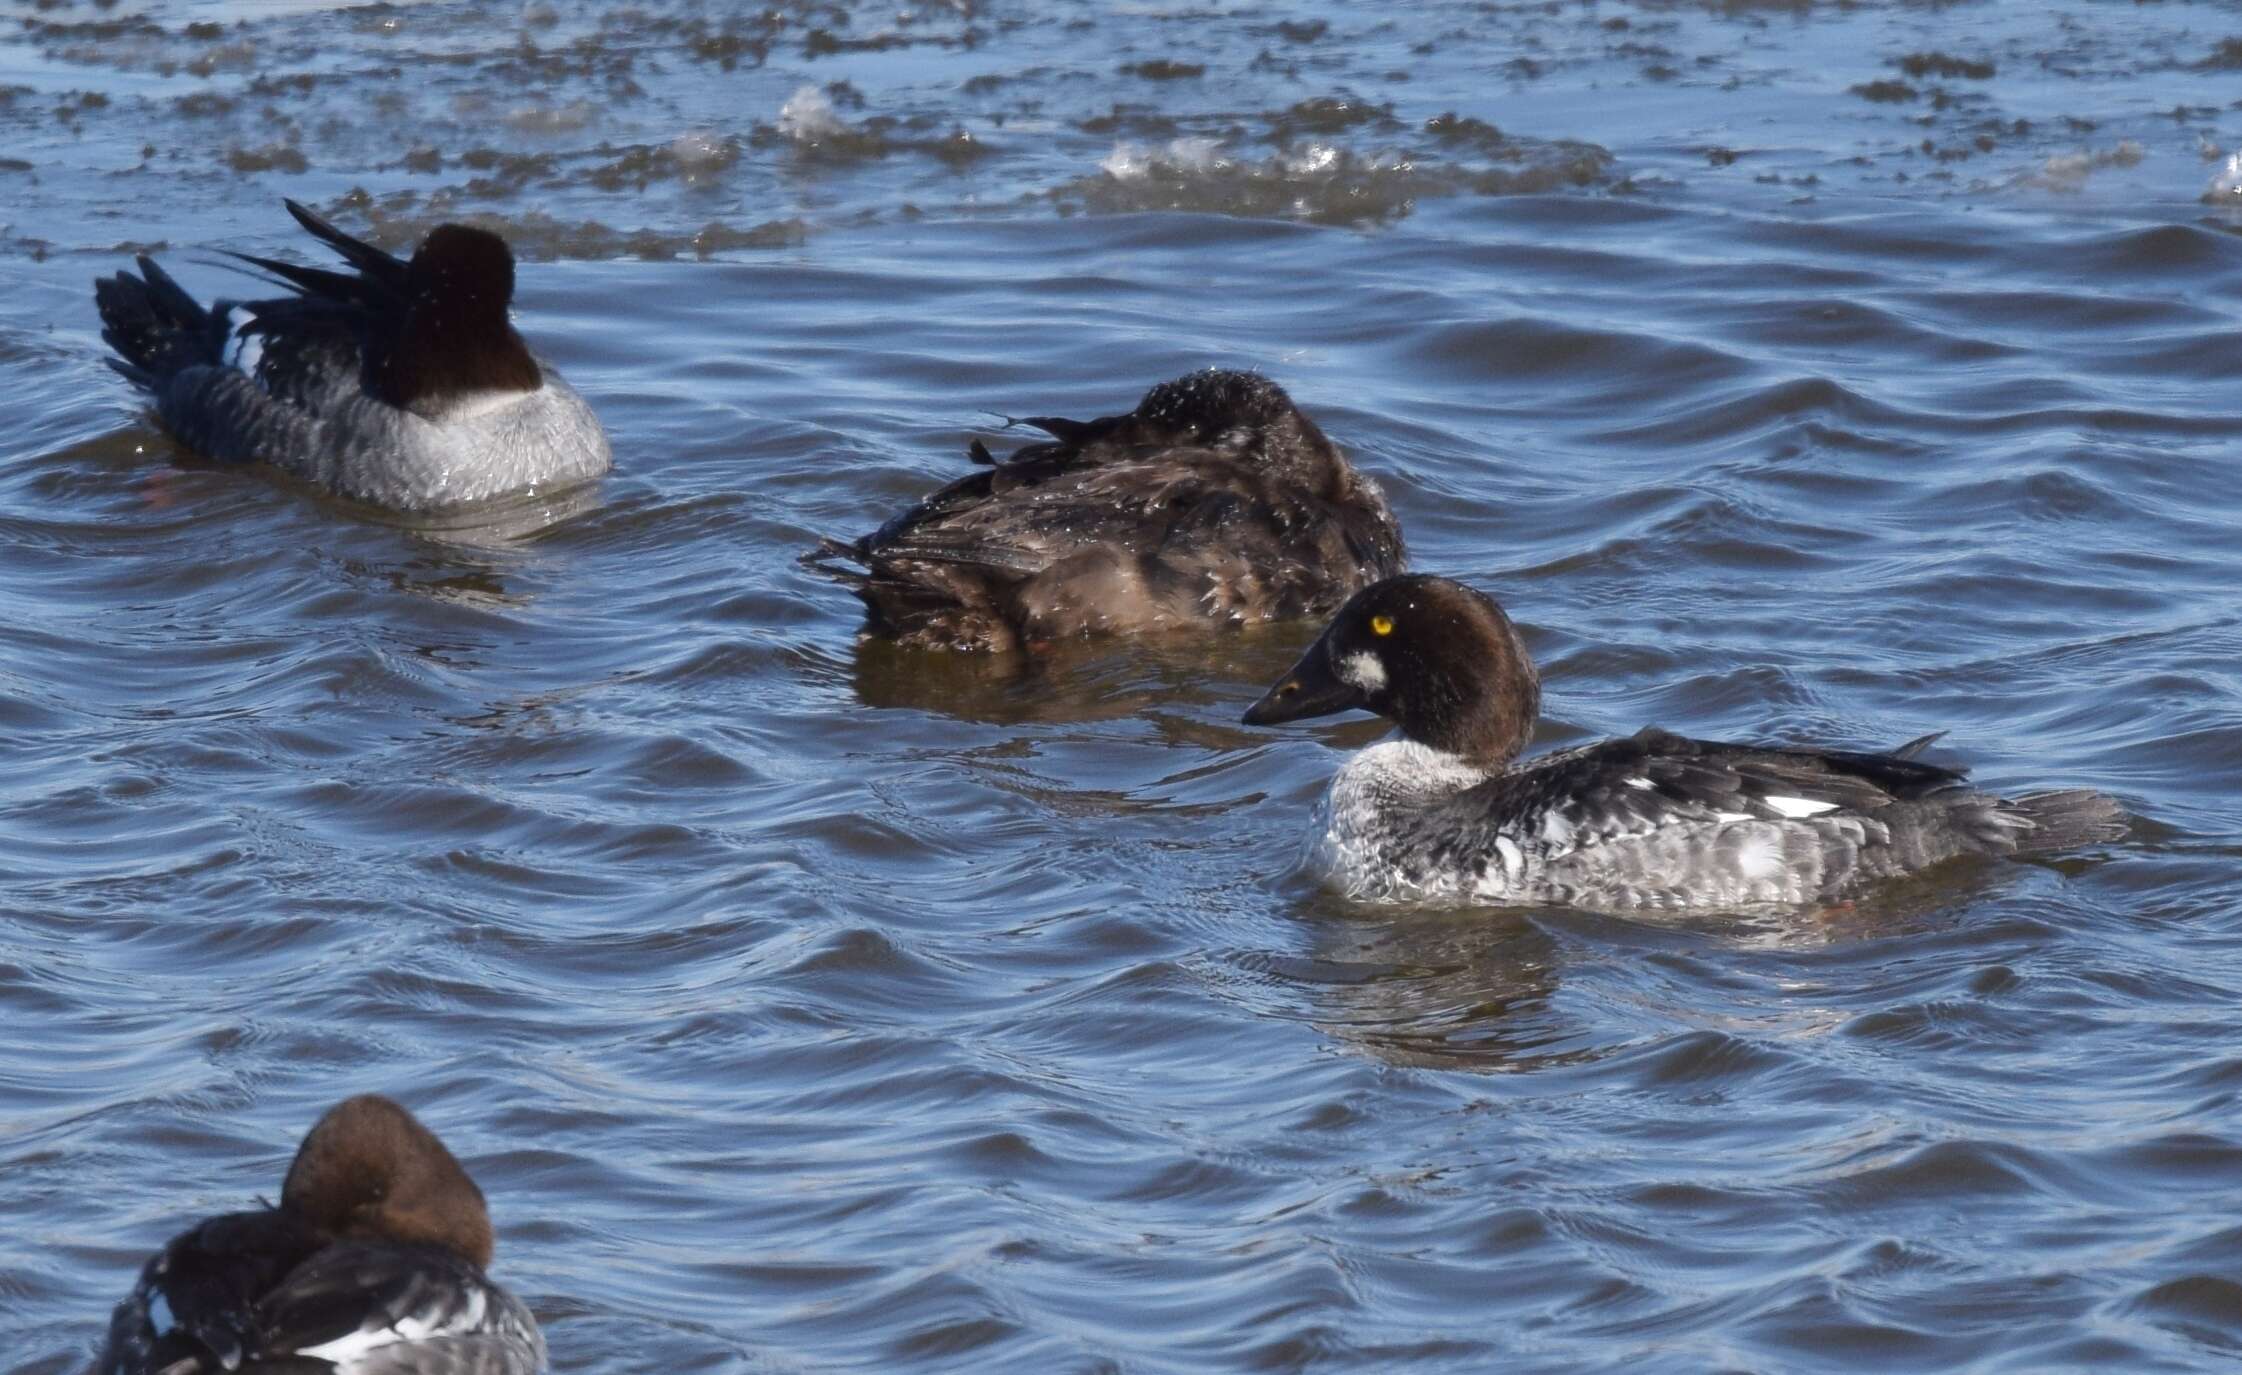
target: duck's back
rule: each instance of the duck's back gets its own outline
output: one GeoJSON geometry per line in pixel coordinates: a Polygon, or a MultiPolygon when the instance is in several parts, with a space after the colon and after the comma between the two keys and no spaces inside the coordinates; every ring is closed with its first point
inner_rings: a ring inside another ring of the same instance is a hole
{"type": "Polygon", "coordinates": [[[2122,813],[2108,797],[2085,791],[2045,793],[2009,800],[1972,789],[1964,771],[1928,764],[1913,757],[1933,736],[1888,753],[1756,747],[1693,740],[1651,728],[1637,735],[1543,756],[1422,806],[1386,805],[1376,808],[1384,835],[1367,848],[1384,853],[1388,887],[1488,901],[1557,903],[1600,908],[1664,909],[1837,902],[1878,881],[1915,873],[1955,857],[2062,850],[2122,834],[2122,813]]]}
{"type": "Polygon", "coordinates": [[[976,446],[985,469],[955,481],[859,541],[826,549],[865,568],[846,575],[872,612],[875,628],[910,642],[938,647],[1002,648],[1101,633],[1132,633],[1193,624],[1287,619],[1328,613],[1356,589],[1401,568],[1402,539],[1386,501],[1275,384],[1250,373],[1202,373],[1154,388],[1135,412],[1088,422],[1041,417],[1027,421],[1056,436],[998,462],[976,446]]]}
{"type": "Polygon", "coordinates": [[[360,1242],[325,1242],[276,1210],[215,1217],[175,1239],[145,1267],[138,1286],[112,1317],[109,1343],[95,1368],[99,1375],[298,1375],[317,1370],[349,1375],[532,1375],[544,1367],[545,1347],[532,1317],[520,1302],[465,1260],[431,1248],[360,1242]]]}

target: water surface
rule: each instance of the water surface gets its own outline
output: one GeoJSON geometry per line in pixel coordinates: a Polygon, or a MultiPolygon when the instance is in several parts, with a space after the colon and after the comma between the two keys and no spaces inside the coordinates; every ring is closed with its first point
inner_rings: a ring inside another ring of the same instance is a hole
{"type": "Polygon", "coordinates": [[[563,1371],[2152,1371],[2226,1368],[2242,1348],[2241,518],[2242,224],[2228,159],[2242,136],[2242,24],[2222,5],[796,5],[134,4],[21,7],[0,55],[0,1026],[0,1367],[76,1371],[143,1257],[188,1218],[269,1194],[317,1110],[349,1091],[397,1094],[453,1144],[493,1201],[501,1276],[533,1305],[563,1371]],[[1235,722],[1313,627],[1070,654],[1026,674],[856,642],[855,604],[794,562],[818,534],[853,535],[952,474],[1002,414],[1107,414],[1162,378],[1211,363],[1265,368],[1388,486],[1421,567],[1468,577],[1507,602],[1545,671],[1548,745],[1637,729],[1884,746],[1931,730],[1990,787],[2103,787],[2140,818],[2128,843],[2053,862],[1956,867],[1836,913],[1658,923],[1561,910],[1386,913],[1348,909],[1292,872],[1314,797],[1373,721],[1255,732],[1235,722]],[[500,226],[524,253],[519,322],[607,419],[618,471],[576,497],[403,526],[181,455],[103,365],[89,279],[150,250],[202,291],[242,290],[213,250],[298,251],[283,194],[399,248],[447,217],[500,226]]]}

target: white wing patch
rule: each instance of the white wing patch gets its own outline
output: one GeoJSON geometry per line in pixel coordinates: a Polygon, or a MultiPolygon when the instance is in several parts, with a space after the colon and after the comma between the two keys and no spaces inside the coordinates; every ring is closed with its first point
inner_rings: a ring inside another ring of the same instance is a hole
{"type": "Polygon", "coordinates": [[[316,1347],[302,1348],[292,1354],[326,1360],[344,1371],[351,1369],[351,1362],[386,1347],[417,1342],[436,1337],[478,1331],[482,1325],[487,1305],[484,1294],[478,1290],[468,1293],[466,1303],[460,1311],[437,1319],[408,1315],[387,1326],[362,1328],[316,1347]]]}
{"type": "Polygon", "coordinates": [[[344,1369],[359,1358],[385,1347],[419,1340],[434,1333],[436,1329],[433,1324],[406,1318],[389,1327],[363,1328],[315,1347],[301,1348],[295,1355],[322,1359],[344,1369]]]}
{"type": "Polygon", "coordinates": [[[1762,799],[1766,804],[1787,818],[1796,819],[1808,817],[1836,809],[1837,803],[1787,796],[1771,796],[1762,799]]]}
{"type": "Polygon", "coordinates": [[[1367,693],[1376,693],[1387,686],[1388,676],[1379,657],[1371,651],[1357,651],[1341,661],[1338,674],[1342,681],[1367,693]]]}

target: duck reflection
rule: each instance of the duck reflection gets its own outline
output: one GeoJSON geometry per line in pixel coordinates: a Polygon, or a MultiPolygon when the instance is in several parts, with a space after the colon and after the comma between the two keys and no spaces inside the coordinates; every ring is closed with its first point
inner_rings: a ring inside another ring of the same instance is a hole
{"type": "Polygon", "coordinates": [[[519,551],[549,530],[587,514],[602,505],[601,488],[596,483],[553,494],[521,493],[440,511],[406,514],[362,505],[348,504],[349,513],[369,523],[399,529],[439,545],[460,549],[499,552],[519,551]]]}
{"type": "Polygon", "coordinates": [[[1629,917],[1556,909],[1423,909],[1373,916],[1333,895],[1318,892],[1302,900],[1298,913],[1314,930],[1311,955],[1253,955],[1238,961],[1259,983],[1283,990],[1288,1005],[1271,1011],[1309,1022],[1339,1041],[1394,1066],[1508,1072],[1593,1061],[1619,1047],[1589,1041],[1584,1023],[1561,1012],[1554,999],[1566,965],[1583,959],[1583,947],[1633,953],[1679,940],[1698,948],[1802,949],[1857,944],[1959,925],[1984,916],[1986,902],[1999,900],[1998,867],[1993,860],[1969,860],[1886,886],[1859,901],[1824,908],[1772,907],[1646,923],[1629,917]]]}
{"type": "MultiPolygon", "coordinates": [[[[883,637],[863,637],[855,645],[850,671],[855,697],[866,707],[919,709],[986,724],[1079,723],[1150,714],[1174,721],[1200,709],[1222,717],[1226,705],[1286,666],[1316,630],[1304,621],[1229,631],[1179,631],[1122,641],[1110,639],[1060,643],[1040,652],[968,653],[909,647],[883,637]]],[[[1243,736],[1223,723],[1222,744],[1229,745],[1243,736]]]]}
{"type": "Polygon", "coordinates": [[[1311,956],[1253,956],[1244,962],[1301,1001],[1294,1014],[1347,1044],[1397,1066],[1492,1071],[1529,1069],[1591,1057],[1595,1052],[1552,1007],[1561,961],[1558,942],[1526,912],[1414,912],[1389,918],[1365,919],[1338,901],[1320,895],[1306,904],[1315,933],[1311,956]]]}

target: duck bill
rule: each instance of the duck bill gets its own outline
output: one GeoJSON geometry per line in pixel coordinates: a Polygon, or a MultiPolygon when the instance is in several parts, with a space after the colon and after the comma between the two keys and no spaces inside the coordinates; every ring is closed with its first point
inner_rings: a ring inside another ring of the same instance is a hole
{"type": "Polygon", "coordinates": [[[1246,725],[1270,725],[1327,715],[1367,706],[1367,696],[1363,690],[1338,678],[1328,667],[1328,659],[1319,640],[1276,685],[1269,689],[1242,717],[1246,725]]]}

